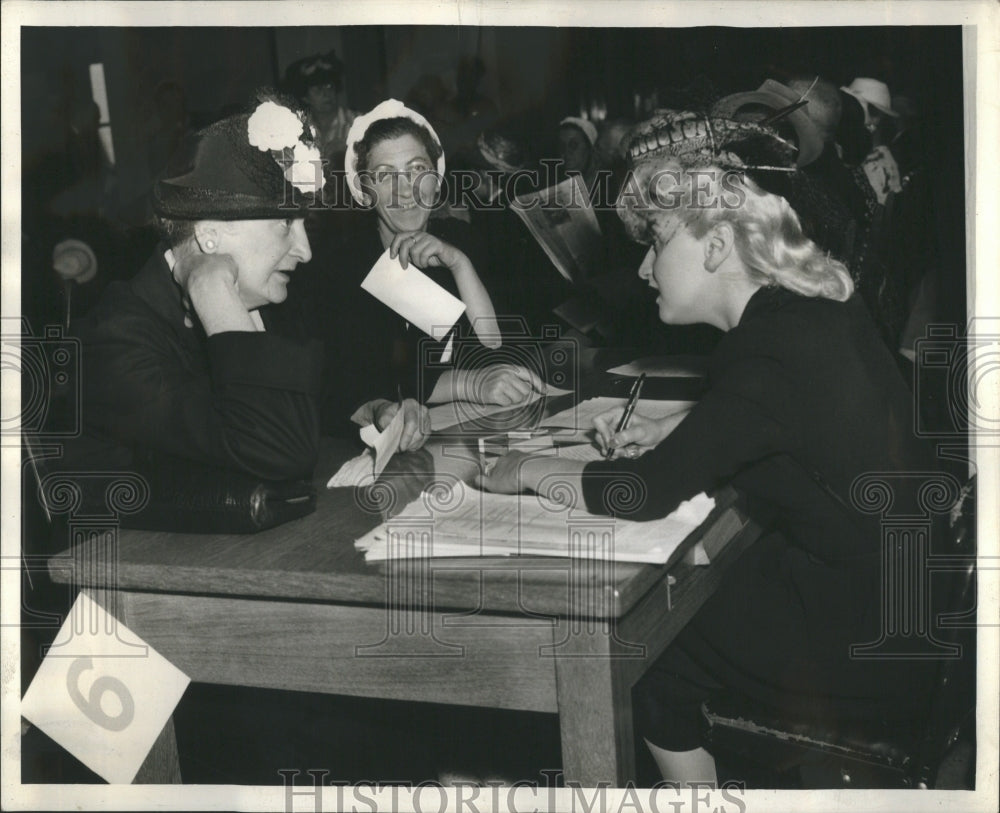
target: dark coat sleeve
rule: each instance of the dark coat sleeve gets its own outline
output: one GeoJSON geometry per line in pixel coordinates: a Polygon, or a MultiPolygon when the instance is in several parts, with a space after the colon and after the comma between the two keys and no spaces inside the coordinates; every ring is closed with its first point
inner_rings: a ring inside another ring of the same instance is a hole
{"type": "Polygon", "coordinates": [[[128,297],[111,295],[104,313],[110,317],[96,320],[83,334],[84,354],[83,379],[84,419],[90,427],[113,439],[129,445],[200,462],[234,468],[265,479],[309,477],[318,452],[318,418],[316,400],[322,352],[317,344],[303,345],[272,333],[222,333],[207,338],[175,333],[160,315],[128,297]]]}
{"type": "Polygon", "coordinates": [[[667,516],[683,501],[701,492],[709,492],[730,481],[744,468],[771,455],[794,449],[798,432],[798,419],[792,407],[792,386],[780,361],[764,353],[753,353],[740,358],[716,373],[710,389],[687,416],[663,442],[636,460],[623,459],[590,463],[583,472],[583,493],[588,511],[599,514],[613,513],[632,520],[649,520],[667,516]],[[620,498],[623,491],[636,496],[624,505],[620,498]]]}

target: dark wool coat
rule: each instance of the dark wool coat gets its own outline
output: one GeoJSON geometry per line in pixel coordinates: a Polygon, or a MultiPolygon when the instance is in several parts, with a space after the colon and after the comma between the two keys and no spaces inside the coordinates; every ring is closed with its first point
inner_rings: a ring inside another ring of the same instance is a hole
{"type": "MultiPolygon", "coordinates": [[[[642,478],[646,495],[623,517],[643,519],[666,515],[683,500],[729,483],[746,495],[751,516],[769,532],[749,550],[646,681],[644,692],[659,697],[645,715],[655,720],[664,706],[691,704],[721,686],[774,703],[835,707],[836,714],[911,709],[924,701],[930,666],[912,661],[852,659],[849,646],[876,641],[880,634],[882,598],[882,541],[879,516],[858,510],[852,503],[852,483],[861,475],[883,472],[934,472],[935,466],[912,428],[913,398],[857,296],[846,303],[800,297],[782,289],[761,289],[751,298],[738,325],[726,334],[711,359],[706,394],[664,442],[638,459],[591,463],[584,472],[584,495],[590,512],[609,513],[603,498],[610,478],[623,471],[642,478]]],[[[697,735],[675,713],[661,715],[664,747],[688,748],[697,746],[697,735]]],[[[895,494],[900,510],[914,494],[895,494]]]]}
{"type": "Polygon", "coordinates": [[[271,329],[267,309],[262,309],[266,332],[226,332],[207,337],[198,324],[186,327],[181,292],[173,279],[161,248],[131,281],[112,284],[96,308],[73,329],[82,342],[81,382],[83,437],[69,447],[66,454],[76,466],[85,462],[100,468],[132,465],[137,454],[154,453],[241,471],[264,479],[309,478],[316,461],[319,438],[317,399],[323,352],[317,342],[303,343],[271,329]]]}

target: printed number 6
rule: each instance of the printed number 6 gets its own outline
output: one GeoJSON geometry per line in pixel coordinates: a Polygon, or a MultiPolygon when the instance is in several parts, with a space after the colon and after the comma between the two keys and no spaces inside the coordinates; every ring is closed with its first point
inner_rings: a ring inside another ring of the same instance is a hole
{"type": "Polygon", "coordinates": [[[67,690],[75,705],[91,720],[106,729],[113,731],[121,731],[130,724],[134,716],[134,701],[128,689],[121,680],[108,676],[101,676],[94,680],[89,691],[89,695],[86,699],[79,689],[79,680],[82,673],[93,668],[92,658],[82,657],[74,660],[69,669],[67,676],[67,690]],[[120,713],[113,717],[105,713],[101,705],[101,699],[106,692],[112,692],[118,699],[122,707],[120,713]]]}

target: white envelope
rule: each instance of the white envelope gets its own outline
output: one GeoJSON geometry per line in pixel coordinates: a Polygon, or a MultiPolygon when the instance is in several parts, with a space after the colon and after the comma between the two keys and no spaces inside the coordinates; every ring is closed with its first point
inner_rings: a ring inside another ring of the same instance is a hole
{"type": "Polygon", "coordinates": [[[437,340],[443,339],[465,310],[465,304],[431,279],[411,263],[404,269],[397,258],[391,258],[388,248],[376,262],[361,284],[362,288],[367,291],[425,333],[437,340]]]}

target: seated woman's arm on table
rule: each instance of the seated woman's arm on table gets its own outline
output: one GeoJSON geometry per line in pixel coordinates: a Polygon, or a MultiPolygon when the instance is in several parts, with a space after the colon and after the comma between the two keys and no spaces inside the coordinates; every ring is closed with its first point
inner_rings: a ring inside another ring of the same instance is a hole
{"type": "Polygon", "coordinates": [[[733,478],[743,466],[774,453],[792,448],[796,430],[783,375],[772,360],[763,357],[746,359],[721,380],[691,409],[658,420],[635,413],[624,431],[615,432],[623,411],[619,406],[594,419],[598,444],[602,452],[612,449],[612,460],[591,463],[512,452],[498,460],[488,476],[478,478],[481,485],[488,490],[511,494],[529,490],[565,500],[567,482],[573,487],[568,491],[590,511],[599,514],[611,513],[603,498],[610,478],[638,476],[646,486],[644,501],[622,517],[636,521],[665,517],[683,501],[701,492],[709,492],[733,478]]]}
{"type": "MultiPolygon", "coordinates": [[[[502,346],[501,334],[490,296],[467,255],[449,243],[424,231],[396,233],[390,244],[390,256],[398,257],[404,269],[411,261],[419,267],[444,266],[452,272],[461,298],[466,305],[466,315],[479,342],[493,350],[502,346]]],[[[537,374],[520,365],[507,363],[487,365],[477,369],[450,368],[439,376],[427,400],[430,404],[459,400],[486,404],[515,405],[533,396],[545,394],[545,384],[537,374]]]]}

